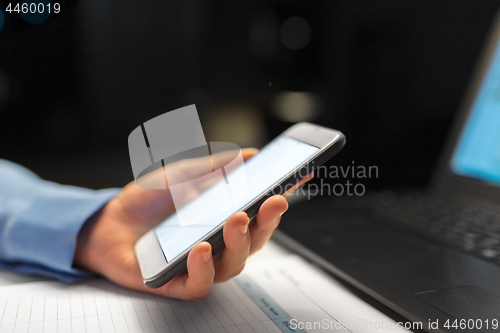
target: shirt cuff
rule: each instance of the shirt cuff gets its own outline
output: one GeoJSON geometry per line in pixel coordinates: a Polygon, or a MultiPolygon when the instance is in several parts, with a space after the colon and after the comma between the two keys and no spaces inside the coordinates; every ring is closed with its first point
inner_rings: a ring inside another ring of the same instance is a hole
{"type": "Polygon", "coordinates": [[[75,283],[80,282],[86,279],[97,277],[95,274],[88,272],[75,270],[75,273],[67,273],[58,271],[34,264],[29,264],[13,262],[0,262],[0,269],[4,269],[13,272],[26,275],[38,275],[56,279],[66,283],[75,283]]]}
{"type": "Polygon", "coordinates": [[[102,207],[113,197],[117,195],[119,189],[92,190],[70,186],[64,186],[53,183],[46,187],[43,196],[38,197],[31,203],[30,207],[12,215],[9,222],[4,231],[5,252],[1,266],[21,273],[38,274],[57,278],[67,282],[73,282],[86,277],[92,277],[90,273],[72,268],[78,234],[86,220],[102,207]]]}

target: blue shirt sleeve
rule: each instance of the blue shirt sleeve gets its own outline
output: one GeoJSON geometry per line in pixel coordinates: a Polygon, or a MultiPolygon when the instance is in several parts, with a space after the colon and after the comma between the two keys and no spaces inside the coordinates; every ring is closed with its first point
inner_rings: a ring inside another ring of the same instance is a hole
{"type": "Polygon", "coordinates": [[[73,186],[62,185],[44,180],[22,166],[0,159],[0,267],[27,274],[39,274],[56,278],[68,282],[72,282],[90,276],[90,273],[78,270],[72,267],[77,237],[84,222],[118,193],[119,189],[92,190],[73,186]]]}

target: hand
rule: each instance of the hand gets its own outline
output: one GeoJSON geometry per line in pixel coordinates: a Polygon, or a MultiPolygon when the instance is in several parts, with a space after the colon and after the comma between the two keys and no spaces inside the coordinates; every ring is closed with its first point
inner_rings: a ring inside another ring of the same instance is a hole
{"type": "MultiPolygon", "coordinates": [[[[175,211],[171,195],[169,190],[152,190],[139,187],[132,181],[114,198],[86,222],[78,237],[74,261],[74,266],[100,274],[116,283],[132,289],[183,299],[192,299],[203,296],[209,292],[214,282],[226,281],[240,273],[248,256],[261,248],[270,237],[280,221],[281,215],[289,208],[286,199],[280,195],[273,196],[263,203],[254,221],[250,224],[245,212],[237,212],[226,221],[223,230],[223,236],[226,247],[220,256],[212,257],[212,246],[207,242],[200,243],[191,250],[187,262],[187,272],[180,274],[159,289],[150,289],[144,286],[134,249],[135,242],[144,234],[175,211]]],[[[171,172],[188,173],[194,177],[198,171],[199,159],[189,159],[167,165],[171,172]]],[[[192,199],[210,183],[192,185],[185,193],[186,200],[192,199]]],[[[250,158],[258,151],[252,149],[243,149],[242,153],[244,161],[250,158]]],[[[311,175],[300,182],[295,188],[310,179],[311,175]]]]}

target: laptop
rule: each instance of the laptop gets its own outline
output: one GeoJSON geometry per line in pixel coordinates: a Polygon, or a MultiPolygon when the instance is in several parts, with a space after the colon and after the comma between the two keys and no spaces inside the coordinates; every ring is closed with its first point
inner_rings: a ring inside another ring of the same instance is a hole
{"type": "Polygon", "coordinates": [[[434,332],[500,332],[500,15],[497,15],[492,31],[461,109],[447,141],[428,192],[386,192],[358,197],[319,197],[293,207],[274,238],[283,245],[301,254],[389,307],[417,326],[411,328],[434,332]]]}

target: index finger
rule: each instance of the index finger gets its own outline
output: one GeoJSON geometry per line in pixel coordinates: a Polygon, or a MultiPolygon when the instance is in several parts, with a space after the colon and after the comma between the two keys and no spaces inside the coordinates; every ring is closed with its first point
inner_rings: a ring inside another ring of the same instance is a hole
{"type": "Polygon", "coordinates": [[[164,286],[156,290],[156,293],[166,296],[187,300],[189,300],[201,297],[207,294],[210,290],[214,282],[215,269],[214,267],[212,255],[212,248],[208,242],[202,242],[194,247],[188,255],[187,264],[187,273],[182,273],[178,275],[164,286]]]}
{"type": "Polygon", "coordinates": [[[310,180],[314,177],[314,173],[313,172],[306,176],[302,179],[296,184],[291,188],[284,193],[283,195],[285,198],[287,197],[294,192],[304,184],[310,180]]]}

